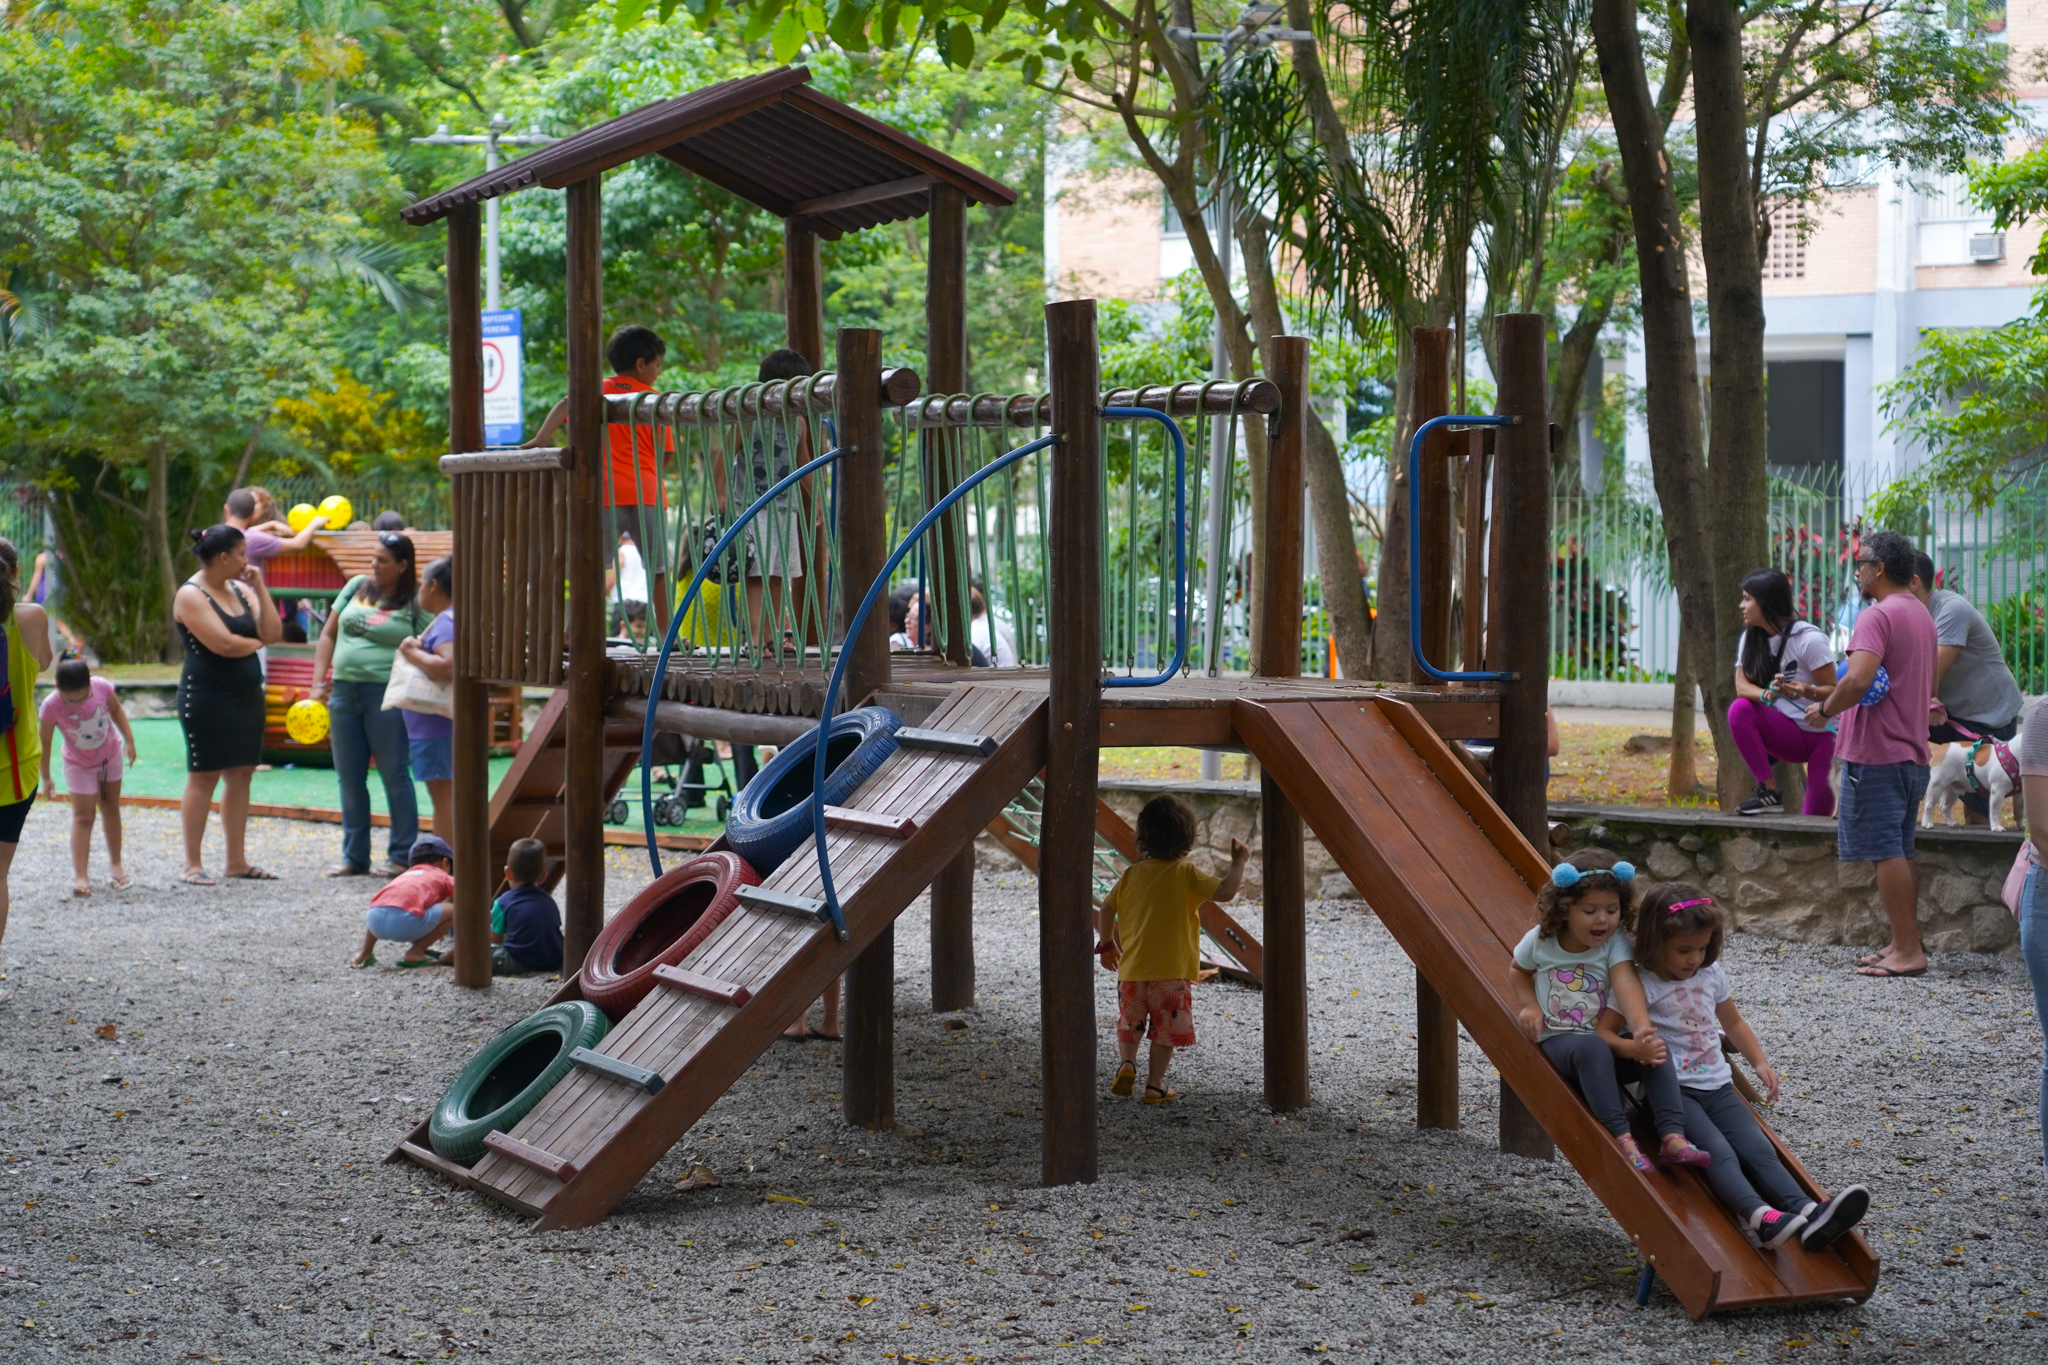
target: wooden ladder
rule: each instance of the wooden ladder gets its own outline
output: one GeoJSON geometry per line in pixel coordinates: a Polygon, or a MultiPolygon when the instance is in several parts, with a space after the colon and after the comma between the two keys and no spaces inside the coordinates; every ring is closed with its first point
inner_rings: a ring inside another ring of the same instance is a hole
{"type": "MultiPolygon", "coordinates": [[[[513,841],[527,836],[539,839],[548,851],[543,887],[552,890],[563,875],[565,855],[566,710],[567,689],[555,689],[492,796],[489,809],[490,867],[493,877],[500,876],[513,841]]],[[[605,728],[604,795],[607,806],[638,769],[642,738],[640,726],[609,722],[605,728]]]]}
{"type": "Polygon", "coordinates": [[[814,844],[808,841],[678,966],[657,971],[658,986],[509,1133],[491,1135],[484,1156],[467,1171],[409,1141],[398,1152],[539,1220],[539,1229],[586,1226],[601,1219],[773,1042],[787,1023],[835,980],[1046,762],[1045,696],[996,686],[964,686],[919,727],[925,742],[904,744],[831,818],[827,845],[848,936],[844,941],[812,910],[823,891],[814,844]]]}

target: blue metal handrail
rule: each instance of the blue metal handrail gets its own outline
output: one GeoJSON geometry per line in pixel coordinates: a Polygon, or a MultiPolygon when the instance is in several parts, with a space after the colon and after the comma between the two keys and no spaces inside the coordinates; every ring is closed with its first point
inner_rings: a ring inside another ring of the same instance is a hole
{"type": "MultiPolygon", "coordinates": [[[[1125,688],[1158,686],[1169,681],[1179,673],[1185,664],[1187,649],[1186,495],[1186,455],[1184,435],[1178,425],[1165,413],[1148,407],[1104,407],[1102,418],[1119,420],[1146,419],[1160,422],[1171,436],[1176,453],[1175,499],[1175,584],[1177,595],[1174,657],[1166,669],[1152,677],[1108,677],[1101,684],[1106,688],[1125,688]]],[[[1135,479],[1135,460],[1132,473],[1135,479]]]]}
{"type": "Polygon", "coordinates": [[[656,715],[668,663],[683,622],[709,573],[720,562],[736,538],[767,505],[808,475],[841,457],[844,448],[835,448],[796,469],[770,487],[736,519],[703,558],[702,562],[675,608],[654,668],[643,725],[641,765],[643,819],[652,871],[658,879],[662,874],[651,794],[652,743],[656,727],[656,715]]]}
{"type": "Polygon", "coordinates": [[[915,525],[888,558],[847,626],[822,704],[815,749],[812,805],[813,829],[825,905],[821,918],[828,919],[842,941],[848,937],[829,863],[825,817],[826,764],[830,723],[852,649],[871,611],[887,589],[892,574],[919,540],[944,513],[985,479],[1030,454],[1065,440],[1056,432],[1033,441],[995,459],[943,496],[915,525]]]}
{"type": "Polygon", "coordinates": [[[1408,464],[1409,502],[1409,631],[1412,657],[1417,667],[1429,677],[1441,681],[1514,681],[1520,679],[1519,671],[1445,671],[1431,664],[1425,656],[1422,638],[1422,617],[1420,599],[1421,557],[1419,472],[1422,443],[1427,434],[1443,426],[1507,427],[1521,424],[1521,417],[1501,415],[1444,415],[1427,420],[1418,427],[1411,439],[1408,464]]]}

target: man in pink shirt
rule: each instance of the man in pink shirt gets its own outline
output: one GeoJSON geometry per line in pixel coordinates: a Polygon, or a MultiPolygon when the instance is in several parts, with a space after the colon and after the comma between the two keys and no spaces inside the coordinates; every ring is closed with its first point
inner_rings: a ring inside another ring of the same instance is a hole
{"type": "MultiPolygon", "coordinates": [[[[1838,860],[1873,862],[1878,890],[1891,926],[1891,943],[1862,961],[1861,975],[1920,977],[1928,965],[1917,927],[1917,871],[1913,862],[1915,821],[1929,781],[1927,734],[1937,655],[1936,629],[1928,610],[1910,590],[1915,570],[1915,548],[1903,535],[1882,531],[1864,537],[1854,565],[1858,587],[1870,603],[1858,617],[1849,644],[1849,657],[1836,685],[1806,710],[1812,727],[1840,715],[1837,755],[1843,762],[1838,821],[1838,860]],[[1886,687],[1872,687],[1883,676],[1886,687]]],[[[1806,684],[1806,695],[1817,695],[1817,685],[1806,684]]]]}
{"type": "Polygon", "coordinates": [[[243,488],[232,491],[223,507],[223,523],[244,531],[246,549],[250,563],[267,568],[267,561],[279,554],[301,550],[310,543],[315,532],[327,527],[327,517],[317,515],[300,531],[287,538],[276,535],[268,528],[278,523],[267,520],[258,523],[258,517],[267,511],[274,513],[275,508],[265,509],[257,495],[259,489],[243,488]]]}

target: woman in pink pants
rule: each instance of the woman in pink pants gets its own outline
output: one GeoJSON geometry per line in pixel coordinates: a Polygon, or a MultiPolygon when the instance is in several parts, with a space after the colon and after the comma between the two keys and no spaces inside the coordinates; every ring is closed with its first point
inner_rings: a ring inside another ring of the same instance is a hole
{"type": "Polygon", "coordinates": [[[1836,679],[1836,664],[1825,634],[1811,623],[1795,618],[1789,578],[1777,569],[1759,569],[1744,579],[1741,607],[1745,630],[1738,647],[1735,674],[1737,696],[1728,713],[1733,738],[1757,782],[1756,793],[1737,808],[1738,815],[1757,816],[1781,812],[1784,804],[1771,776],[1773,760],[1807,765],[1803,814],[1828,816],[1834,813],[1834,798],[1829,779],[1835,736],[1829,729],[1810,729],[1805,722],[1805,705],[1784,698],[1777,686],[1781,678],[1831,688],[1836,679]]]}

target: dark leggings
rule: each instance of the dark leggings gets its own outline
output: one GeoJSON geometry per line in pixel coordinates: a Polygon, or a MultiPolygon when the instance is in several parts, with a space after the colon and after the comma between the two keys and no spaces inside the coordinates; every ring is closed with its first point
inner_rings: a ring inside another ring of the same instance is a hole
{"type": "Polygon", "coordinates": [[[1710,1153],[1713,1159],[1704,1174],[1718,1199],[1737,1216],[1746,1218],[1766,1204],[1786,1213],[1800,1212],[1810,1200],[1785,1168],[1771,1142],[1731,1083],[1713,1090],[1681,1088],[1687,1138],[1710,1153]]]}
{"type": "Polygon", "coordinates": [[[1561,1074],[1575,1086],[1597,1119],[1616,1137],[1630,1132],[1620,1093],[1621,1084],[1641,1082],[1660,1137],[1688,1131],[1675,1072],[1668,1055],[1664,1065],[1652,1068],[1616,1055],[1602,1038],[1593,1033],[1558,1034],[1543,1040],[1539,1046],[1561,1074]]]}

